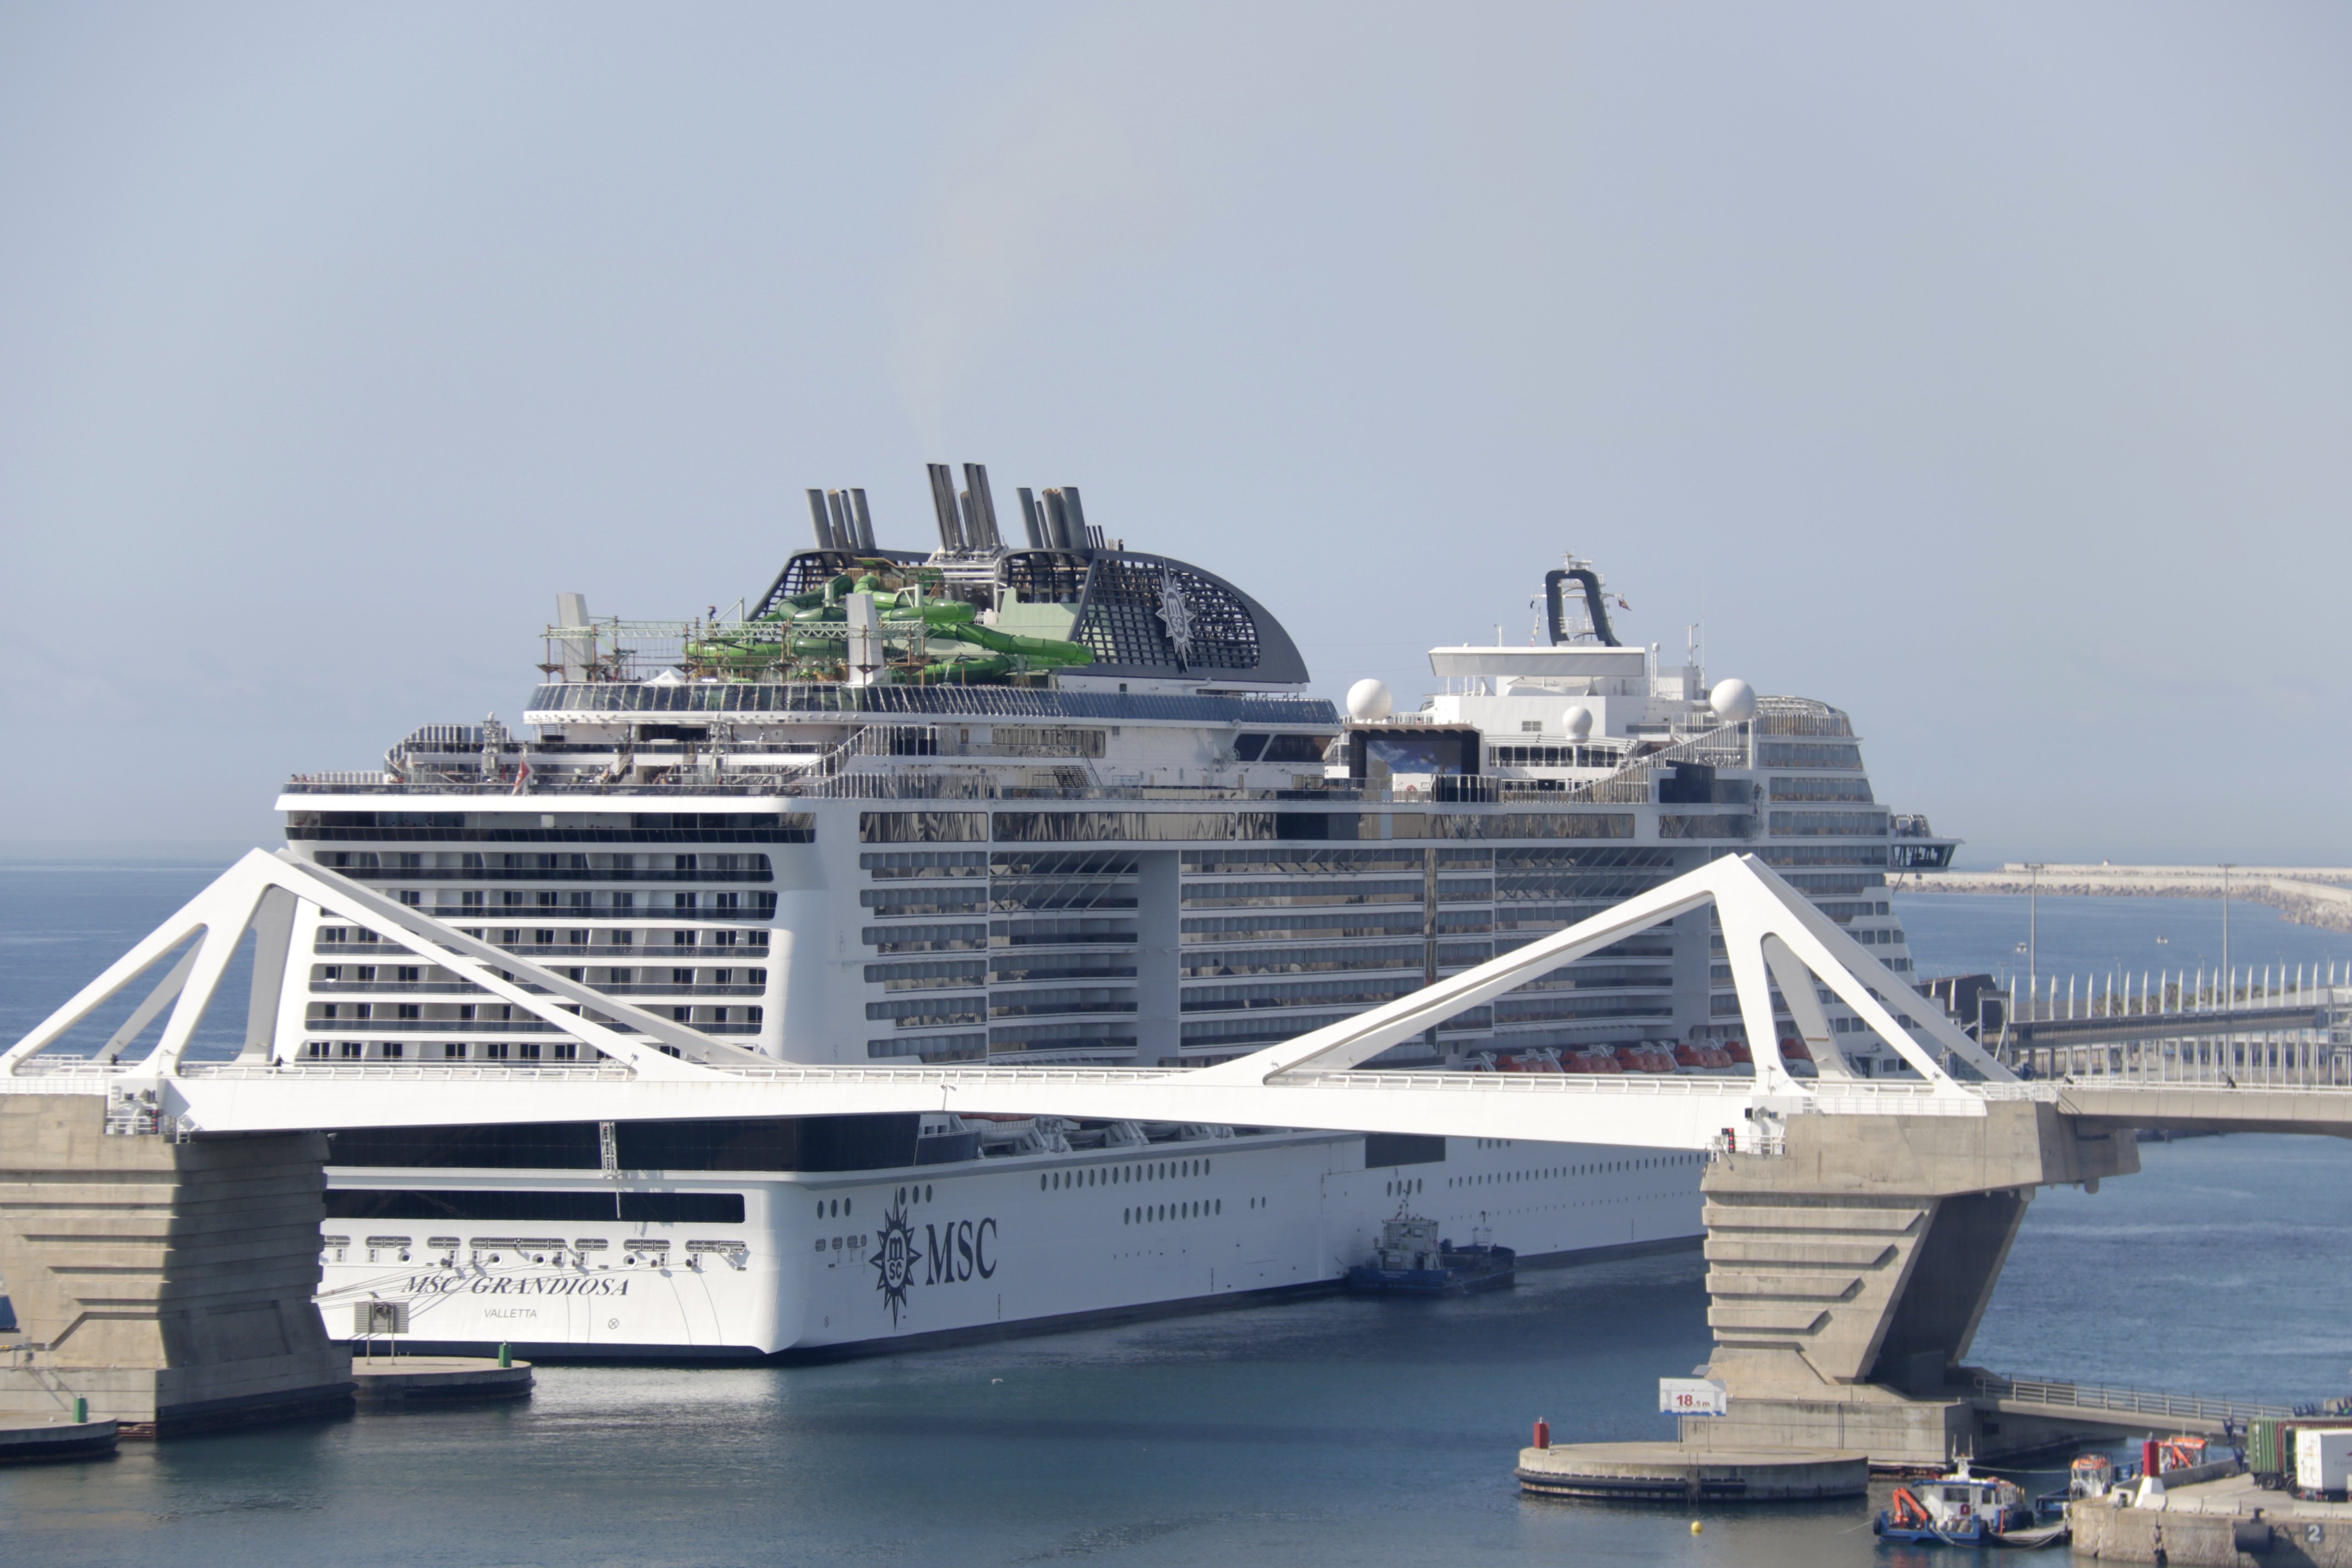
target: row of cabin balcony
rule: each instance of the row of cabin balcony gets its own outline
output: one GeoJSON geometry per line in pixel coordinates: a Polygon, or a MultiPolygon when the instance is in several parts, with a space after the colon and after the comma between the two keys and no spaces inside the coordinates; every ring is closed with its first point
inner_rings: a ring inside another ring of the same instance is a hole
{"type": "Polygon", "coordinates": [[[320,850],[315,862],[359,880],[406,879],[514,881],[567,880],[573,881],[737,883],[772,881],[772,863],[766,854],[492,853],[470,852],[320,850]]]}
{"type": "MultiPolygon", "coordinates": [[[[771,943],[767,930],[667,930],[645,931],[646,941],[639,944],[636,931],[581,928],[482,928],[467,930],[464,933],[520,956],[541,957],[660,951],[674,955],[682,951],[709,949],[723,958],[732,953],[763,958],[771,943]]],[[[320,929],[313,942],[313,952],[323,957],[404,956],[411,951],[397,943],[378,941],[360,928],[330,926],[320,929]]]]}
{"type": "MultiPolygon", "coordinates": [[[[629,995],[755,995],[763,993],[769,977],[764,968],[706,970],[654,965],[646,969],[572,967],[561,972],[567,978],[608,994],[629,995]]],[[[310,989],[315,995],[404,994],[471,994],[478,991],[471,981],[432,966],[383,965],[317,965],[310,989]]],[[[541,988],[523,983],[523,990],[543,994],[541,988]]]]}
{"type": "MultiPolygon", "coordinates": [[[[556,1025],[539,1018],[511,1016],[512,1008],[503,1004],[387,1004],[388,1012],[368,1003],[311,1003],[305,1016],[304,1027],[306,1033],[363,1032],[448,1032],[470,1034],[544,1034],[560,1032],[556,1025]]],[[[671,1005],[671,1019],[711,1033],[745,1034],[757,1032],[763,1021],[763,1009],[759,1006],[671,1005]]],[[[604,1026],[624,1033],[635,1033],[625,1025],[599,1018],[604,1026]]]]}
{"type": "Polygon", "coordinates": [[[649,901],[640,905],[628,891],[597,895],[576,891],[560,901],[556,893],[542,891],[530,900],[519,891],[489,892],[468,890],[453,899],[446,889],[428,902],[425,890],[413,889],[388,889],[395,901],[449,921],[478,921],[492,917],[520,919],[527,916],[616,921],[707,920],[767,921],[773,918],[777,897],[773,892],[681,892],[670,895],[668,904],[649,901]]]}

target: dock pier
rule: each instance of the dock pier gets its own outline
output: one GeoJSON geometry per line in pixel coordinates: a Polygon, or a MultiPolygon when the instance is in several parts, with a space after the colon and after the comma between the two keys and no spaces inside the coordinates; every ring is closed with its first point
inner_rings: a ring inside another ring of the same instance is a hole
{"type": "Polygon", "coordinates": [[[2173,1568],[2239,1568],[2251,1562],[2270,1568],[2352,1568],[2352,1504],[2297,1500],[2286,1492],[2260,1489],[2251,1476],[2242,1474],[2168,1489],[2149,1506],[2141,1506],[2126,1494],[2070,1503],[2067,1516],[2075,1555],[2097,1561],[2159,1564],[2173,1568]]]}

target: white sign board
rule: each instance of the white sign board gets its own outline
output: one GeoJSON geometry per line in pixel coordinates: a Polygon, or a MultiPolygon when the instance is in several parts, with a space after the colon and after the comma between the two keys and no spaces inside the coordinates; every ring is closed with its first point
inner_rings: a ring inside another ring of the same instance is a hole
{"type": "Polygon", "coordinates": [[[1727,1415],[1727,1390],[1724,1384],[1711,1380],[1686,1378],[1663,1378],[1659,1380],[1660,1412],[1666,1415],[1720,1416],[1727,1415]]]}

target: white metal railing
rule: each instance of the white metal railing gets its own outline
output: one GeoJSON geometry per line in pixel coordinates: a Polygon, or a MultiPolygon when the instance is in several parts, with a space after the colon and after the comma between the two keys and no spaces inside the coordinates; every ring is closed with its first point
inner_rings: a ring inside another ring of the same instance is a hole
{"type": "Polygon", "coordinates": [[[1745,767],[1752,761],[1752,723],[1743,721],[1686,735],[1660,750],[1636,756],[1630,752],[1616,772],[1605,777],[1567,788],[1557,798],[1580,804],[1647,803],[1655,767],[1685,763],[1702,763],[1718,766],[1745,767]]]}
{"type": "Polygon", "coordinates": [[[2173,970],[2116,971],[2095,974],[2031,976],[2023,997],[2011,975],[2006,994],[1994,994],[2008,1021],[2034,1023],[2127,1018],[2152,1015],[2222,1013],[2234,1009],[2342,1005],[2352,1001],[2352,973],[2331,962],[2324,970],[2317,964],[2249,966],[2231,965],[2227,975],[2200,967],[2173,970]]]}
{"type": "Polygon", "coordinates": [[[1711,1163],[1732,1160],[1743,1156],[1771,1159],[1785,1157],[1788,1150],[1785,1136],[1775,1132],[1756,1131],[1744,1135],[1728,1129],[1709,1141],[1704,1152],[1711,1163]]]}
{"type": "Polygon", "coordinates": [[[1979,1394],[2011,1403],[2058,1408],[2091,1410],[2220,1421],[2287,1417],[2294,1414],[2292,1407],[2242,1400],[2172,1394],[2116,1386],[2052,1380],[2017,1379],[1979,1372],[1973,1378],[1979,1394]]]}
{"type": "Polygon", "coordinates": [[[2000,1007],[2000,1027],[1983,1031],[1997,1057],[2025,1074],[2048,1078],[2238,1087],[2352,1088],[2352,977],[2336,964],[2279,964],[2210,972],[2200,968],[2031,979],[2022,997],[2012,976],[2007,994],[1989,997],[2000,1007]],[[2092,1035],[2148,1029],[2144,1038],[2073,1040],[2034,1038],[2034,1032],[2052,1026],[2080,1025],[2092,1035]],[[2255,1015],[2234,1026],[2236,1014],[2255,1015]]]}

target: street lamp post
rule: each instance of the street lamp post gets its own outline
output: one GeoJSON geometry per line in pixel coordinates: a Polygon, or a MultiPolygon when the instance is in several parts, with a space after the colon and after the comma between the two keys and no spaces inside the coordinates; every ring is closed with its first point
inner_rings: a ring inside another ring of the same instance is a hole
{"type": "Polygon", "coordinates": [[[2030,874],[2029,891],[2029,1011],[2039,1017],[2038,998],[2038,877],[2045,863],[2026,863],[2030,874]]]}
{"type": "Polygon", "coordinates": [[[2222,880],[2221,968],[2222,972],[2223,1006],[2226,1011],[2234,1006],[2234,985],[2230,965],[2230,874],[2235,863],[2221,863],[2222,880]]]}

